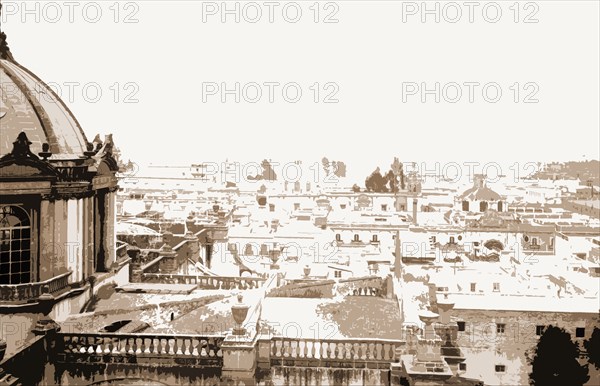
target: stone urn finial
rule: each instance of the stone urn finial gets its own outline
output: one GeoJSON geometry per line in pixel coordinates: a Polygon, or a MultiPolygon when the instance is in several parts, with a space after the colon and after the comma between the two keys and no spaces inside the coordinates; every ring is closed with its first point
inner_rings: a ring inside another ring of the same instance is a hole
{"type": "Polygon", "coordinates": [[[308,265],[306,265],[303,270],[304,271],[304,275],[307,279],[308,278],[311,272],[311,267],[308,265]]]}
{"type": "Polygon", "coordinates": [[[39,152],[38,154],[44,161],[48,161],[47,160],[52,154],[50,151],[50,147],[48,143],[43,143],[42,146],[42,152],[39,152]]]}
{"type": "Polygon", "coordinates": [[[232,313],[233,318],[236,323],[236,327],[232,330],[234,335],[245,335],[246,331],[243,325],[248,313],[249,307],[248,305],[243,303],[243,296],[240,292],[237,296],[238,302],[231,307],[232,313]]]}

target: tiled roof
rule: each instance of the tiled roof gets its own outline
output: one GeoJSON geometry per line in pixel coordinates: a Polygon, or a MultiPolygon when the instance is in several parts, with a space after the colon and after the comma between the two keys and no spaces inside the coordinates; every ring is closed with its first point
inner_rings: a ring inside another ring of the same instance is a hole
{"type": "Polygon", "coordinates": [[[481,187],[473,187],[465,191],[460,197],[461,200],[478,201],[497,201],[501,199],[501,196],[497,193],[489,188],[485,186],[481,187]]]}

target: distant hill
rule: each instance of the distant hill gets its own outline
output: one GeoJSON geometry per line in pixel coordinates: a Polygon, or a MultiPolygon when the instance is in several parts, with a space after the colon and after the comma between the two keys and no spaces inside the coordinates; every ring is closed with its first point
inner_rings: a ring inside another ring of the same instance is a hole
{"type": "Polygon", "coordinates": [[[545,179],[580,179],[583,184],[600,185],[600,160],[590,160],[588,161],[570,161],[562,163],[557,162],[547,164],[539,171],[532,175],[534,178],[545,179]]]}

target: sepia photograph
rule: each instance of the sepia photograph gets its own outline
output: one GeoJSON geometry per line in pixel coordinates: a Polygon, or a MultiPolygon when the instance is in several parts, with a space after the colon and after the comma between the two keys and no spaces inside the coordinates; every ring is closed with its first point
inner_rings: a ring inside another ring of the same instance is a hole
{"type": "Polygon", "coordinates": [[[600,386],[600,0],[405,1],[401,0],[0,0],[0,386],[600,386]]]}

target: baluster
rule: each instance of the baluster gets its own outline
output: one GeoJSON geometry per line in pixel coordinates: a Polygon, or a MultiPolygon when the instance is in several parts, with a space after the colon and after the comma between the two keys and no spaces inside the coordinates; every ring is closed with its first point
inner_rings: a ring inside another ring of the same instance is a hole
{"type": "Polygon", "coordinates": [[[85,343],[85,337],[76,337],[75,344],[76,342],[76,346],[75,346],[78,353],[85,353],[87,349],[86,350],[85,343]]]}
{"type": "Polygon", "coordinates": [[[358,354],[360,350],[360,344],[355,342],[354,341],[351,345],[351,359],[354,361],[360,358],[359,354],[358,354]]]}
{"type": "Polygon", "coordinates": [[[325,342],[321,342],[320,351],[320,358],[323,359],[328,359],[329,357],[328,353],[329,349],[329,343],[325,342]]]}
{"type": "Polygon", "coordinates": [[[179,340],[176,336],[173,340],[173,349],[174,355],[181,355],[180,347],[179,342],[179,340]]]}
{"type": "Polygon", "coordinates": [[[365,346],[365,358],[366,360],[370,360],[372,359],[371,354],[371,350],[370,343],[366,343],[365,346]]]}
{"type": "Polygon", "coordinates": [[[308,346],[313,342],[306,340],[304,340],[303,343],[303,348],[302,357],[304,358],[308,358],[309,352],[308,346]]]}
{"type": "Polygon", "coordinates": [[[183,344],[182,355],[184,355],[189,356],[190,354],[191,339],[189,338],[182,338],[182,346],[183,344]]]}
{"type": "Polygon", "coordinates": [[[168,338],[159,338],[159,354],[167,354],[169,349],[168,348],[169,344],[168,342],[168,338]]]}
{"type": "Polygon", "coordinates": [[[312,341],[311,343],[310,356],[311,358],[315,358],[316,350],[316,345],[319,343],[316,341],[312,341]]]}
{"type": "Polygon", "coordinates": [[[85,348],[84,337],[74,337],[74,349],[79,353],[84,353],[86,349],[85,348]]]}
{"type": "Polygon", "coordinates": [[[174,355],[175,353],[175,351],[173,349],[174,344],[173,339],[169,339],[168,337],[167,341],[168,349],[168,354],[170,355],[174,355]]]}
{"type": "Polygon", "coordinates": [[[381,343],[376,343],[374,344],[375,352],[375,356],[374,354],[375,359],[380,360],[384,358],[382,351],[383,351],[383,344],[381,343]]]}
{"type": "Polygon", "coordinates": [[[280,357],[281,355],[281,345],[279,340],[275,339],[271,342],[273,342],[273,356],[276,357],[280,357]]]}
{"type": "Polygon", "coordinates": [[[149,352],[148,345],[151,342],[149,342],[147,337],[141,337],[140,352],[142,354],[146,354],[149,352]]]}
{"type": "Polygon", "coordinates": [[[86,339],[87,352],[88,354],[92,354],[95,352],[94,345],[95,338],[94,337],[88,336],[86,339]]]}
{"type": "Polygon", "coordinates": [[[121,338],[120,341],[120,351],[122,355],[125,355],[129,350],[129,344],[128,339],[124,338],[121,338]]]}
{"type": "Polygon", "coordinates": [[[95,352],[97,355],[101,355],[103,353],[104,339],[105,338],[99,337],[96,340],[96,345],[95,352]]]}
{"type": "Polygon", "coordinates": [[[131,354],[135,354],[137,350],[137,346],[135,337],[131,337],[133,338],[128,338],[129,341],[131,341],[130,349],[129,353],[131,354]]]}
{"type": "Polygon", "coordinates": [[[214,338],[208,337],[210,338],[205,339],[204,342],[205,350],[207,354],[207,356],[212,357],[213,357],[217,356],[218,350],[214,338]]]}
{"type": "Polygon", "coordinates": [[[177,354],[180,355],[184,355],[186,346],[186,342],[185,338],[181,338],[177,339],[178,343],[178,347],[177,354]]]}
{"type": "Polygon", "coordinates": [[[201,354],[198,352],[198,348],[199,340],[196,338],[192,338],[190,343],[191,345],[190,351],[190,355],[194,356],[198,356],[201,354]]]}
{"type": "Polygon", "coordinates": [[[284,338],[283,337],[281,342],[282,344],[282,357],[287,357],[289,356],[288,349],[288,344],[289,342],[284,338]]]}
{"type": "Polygon", "coordinates": [[[213,340],[217,351],[217,357],[220,357],[220,359],[223,355],[221,348],[221,347],[223,340],[222,338],[217,338],[213,340]]]}
{"type": "Polygon", "coordinates": [[[208,339],[202,339],[200,342],[201,347],[200,354],[201,356],[206,357],[214,356],[214,352],[213,354],[211,351],[210,343],[208,339]]]}
{"type": "Polygon", "coordinates": [[[71,339],[71,351],[74,352],[79,352],[80,341],[79,337],[76,336],[72,336],[71,339]]]}
{"type": "Polygon", "coordinates": [[[75,353],[79,352],[78,345],[78,337],[72,335],[65,338],[68,339],[68,347],[69,351],[75,353]]]}
{"type": "Polygon", "coordinates": [[[71,351],[70,342],[71,338],[70,336],[65,334],[66,335],[62,335],[62,350],[66,352],[71,351]]]}
{"type": "Polygon", "coordinates": [[[142,337],[138,337],[136,340],[136,345],[137,347],[136,354],[143,354],[145,349],[144,340],[144,338],[142,337]]]}

